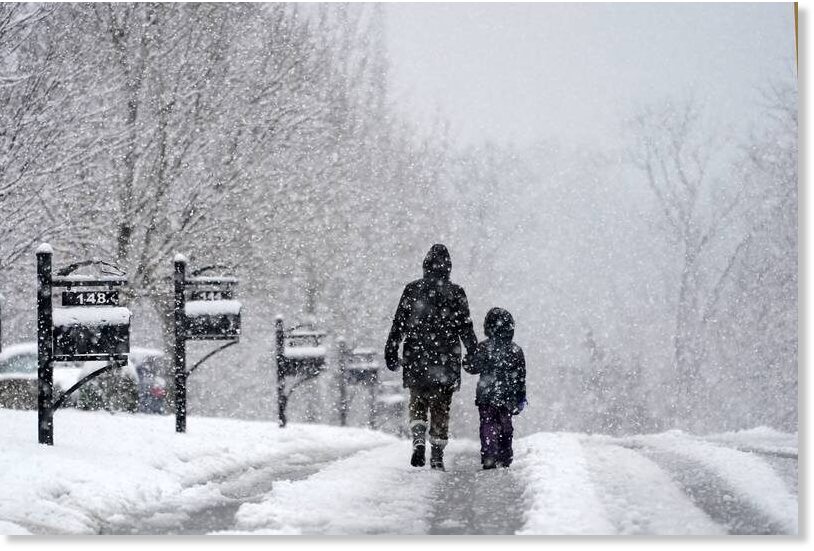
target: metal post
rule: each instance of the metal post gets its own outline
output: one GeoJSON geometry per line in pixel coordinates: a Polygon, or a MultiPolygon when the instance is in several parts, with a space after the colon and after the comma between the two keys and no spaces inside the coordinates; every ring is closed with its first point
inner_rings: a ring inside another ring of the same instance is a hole
{"type": "Polygon", "coordinates": [[[275,323],[277,384],[278,412],[279,423],[280,427],[286,427],[286,417],[285,412],[287,399],[285,395],[285,369],[284,346],[284,324],[282,316],[277,316],[275,323]]]}
{"type": "Polygon", "coordinates": [[[0,352],[2,352],[2,302],[4,301],[4,297],[1,293],[0,296],[0,352]]]}
{"type": "Polygon", "coordinates": [[[376,421],[376,400],[378,381],[378,374],[376,371],[369,382],[369,412],[368,425],[370,429],[375,429],[376,421]]]}
{"type": "Polygon", "coordinates": [[[346,369],[347,365],[347,345],[344,338],[337,339],[338,349],[339,387],[339,414],[340,426],[346,426],[347,420],[348,407],[346,369]]]}
{"type": "Polygon", "coordinates": [[[175,338],[174,373],[176,412],[176,432],[183,434],[186,430],[186,415],[187,411],[186,396],[186,330],[185,299],[186,259],[179,255],[175,257],[174,268],[174,324],[175,338]]]}
{"type": "Polygon", "coordinates": [[[52,290],[52,248],[46,244],[42,244],[37,250],[36,254],[37,264],[37,332],[38,354],[38,440],[40,444],[53,445],[53,333],[52,290]]]}

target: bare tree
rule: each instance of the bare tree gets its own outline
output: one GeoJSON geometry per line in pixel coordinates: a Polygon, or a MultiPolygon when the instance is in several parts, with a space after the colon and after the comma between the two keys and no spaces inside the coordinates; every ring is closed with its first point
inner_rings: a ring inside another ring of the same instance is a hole
{"type": "Polygon", "coordinates": [[[717,303],[721,287],[731,274],[731,265],[741,252],[745,236],[739,223],[748,206],[742,181],[724,178],[732,168],[724,144],[710,137],[715,134],[705,127],[701,109],[693,101],[679,104],[668,103],[662,107],[645,109],[633,119],[631,128],[636,144],[631,150],[630,159],[643,175],[646,184],[654,196],[664,230],[672,246],[671,254],[676,272],[673,302],[675,324],[672,338],[675,393],[670,407],[679,422],[699,417],[692,412],[703,400],[708,387],[705,375],[709,346],[708,326],[713,320],[711,313],[717,303]]]}

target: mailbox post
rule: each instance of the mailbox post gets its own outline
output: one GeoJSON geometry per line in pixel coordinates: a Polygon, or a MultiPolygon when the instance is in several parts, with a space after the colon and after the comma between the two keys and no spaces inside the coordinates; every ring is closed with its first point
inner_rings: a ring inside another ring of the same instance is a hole
{"type": "Polygon", "coordinates": [[[53,399],[53,361],[52,356],[53,346],[52,303],[52,261],[53,251],[50,245],[44,244],[38,248],[36,253],[38,290],[37,294],[38,390],[38,440],[40,444],[53,445],[53,411],[51,407],[53,399]]]}
{"type": "Polygon", "coordinates": [[[349,406],[347,390],[347,383],[345,375],[347,360],[347,344],[344,338],[337,339],[338,351],[338,363],[339,371],[338,375],[339,385],[339,416],[340,426],[346,426],[347,422],[347,417],[349,406]]]}
{"type": "Polygon", "coordinates": [[[187,395],[187,381],[192,372],[215,354],[239,342],[241,327],[241,303],[233,300],[234,288],[238,283],[238,279],[229,275],[209,276],[202,274],[212,270],[230,268],[223,265],[206,266],[195,271],[187,277],[187,259],[182,255],[176,255],[174,262],[174,331],[175,335],[174,370],[176,413],[176,433],[186,433],[187,395]],[[186,368],[186,344],[187,340],[226,341],[223,345],[211,351],[190,368],[186,368]]]}
{"type": "Polygon", "coordinates": [[[174,374],[176,417],[176,432],[182,433],[186,432],[186,350],[185,327],[185,297],[186,259],[180,255],[176,255],[174,262],[174,335],[175,339],[174,358],[174,374]]]}
{"type": "Polygon", "coordinates": [[[2,305],[5,299],[3,295],[1,293],[0,295],[0,352],[2,352],[2,344],[3,340],[2,331],[2,305]]]}
{"type": "Polygon", "coordinates": [[[326,349],[322,343],[327,333],[315,330],[310,324],[301,324],[285,330],[283,316],[277,316],[275,326],[276,361],[277,377],[278,412],[279,425],[284,428],[287,423],[286,410],[289,397],[295,388],[321,374],[325,366],[326,349]],[[298,378],[288,389],[286,383],[286,377],[298,378]]]}
{"type": "Polygon", "coordinates": [[[40,444],[53,445],[53,414],[71,394],[87,382],[107,371],[126,364],[129,352],[130,310],[119,306],[119,288],[128,284],[123,272],[111,264],[95,260],[74,263],[58,271],[56,277],[52,273],[52,248],[47,244],[43,244],[36,250],[37,268],[38,427],[38,440],[40,444]],[[107,360],[108,365],[85,376],[55,399],[53,381],[53,366],[55,362],[107,360]],[[115,271],[114,275],[89,276],[74,274],[77,269],[86,266],[106,267],[115,271]],[[54,308],[52,295],[55,288],[63,288],[60,308],[54,308]]]}

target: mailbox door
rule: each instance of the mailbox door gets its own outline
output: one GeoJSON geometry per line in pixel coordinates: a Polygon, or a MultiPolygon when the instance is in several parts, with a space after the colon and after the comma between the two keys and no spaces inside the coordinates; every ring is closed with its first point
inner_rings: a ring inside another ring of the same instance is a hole
{"type": "Polygon", "coordinates": [[[187,316],[187,333],[189,338],[194,339],[234,339],[240,337],[240,314],[210,314],[205,315],[187,316]]]}
{"type": "Polygon", "coordinates": [[[70,357],[92,355],[121,355],[129,353],[129,324],[85,326],[80,325],[64,326],[55,326],[53,334],[54,343],[54,356],[59,357],[70,357]]]}
{"type": "Polygon", "coordinates": [[[284,372],[286,376],[315,376],[323,369],[325,362],[324,357],[306,357],[302,358],[284,358],[284,372]]]}

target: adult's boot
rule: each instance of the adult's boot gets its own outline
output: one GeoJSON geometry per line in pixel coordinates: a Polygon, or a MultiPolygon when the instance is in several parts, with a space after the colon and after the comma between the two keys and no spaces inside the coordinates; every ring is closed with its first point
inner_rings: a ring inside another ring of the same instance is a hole
{"type": "Polygon", "coordinates": [[[414,467],[424,467],[426,460],[426,443],[425,439],[426,429],[426,424],[423,422],[415,421],[411,423],[411,431],[413,440],[412,453],[410,464],[414,467]]]}

